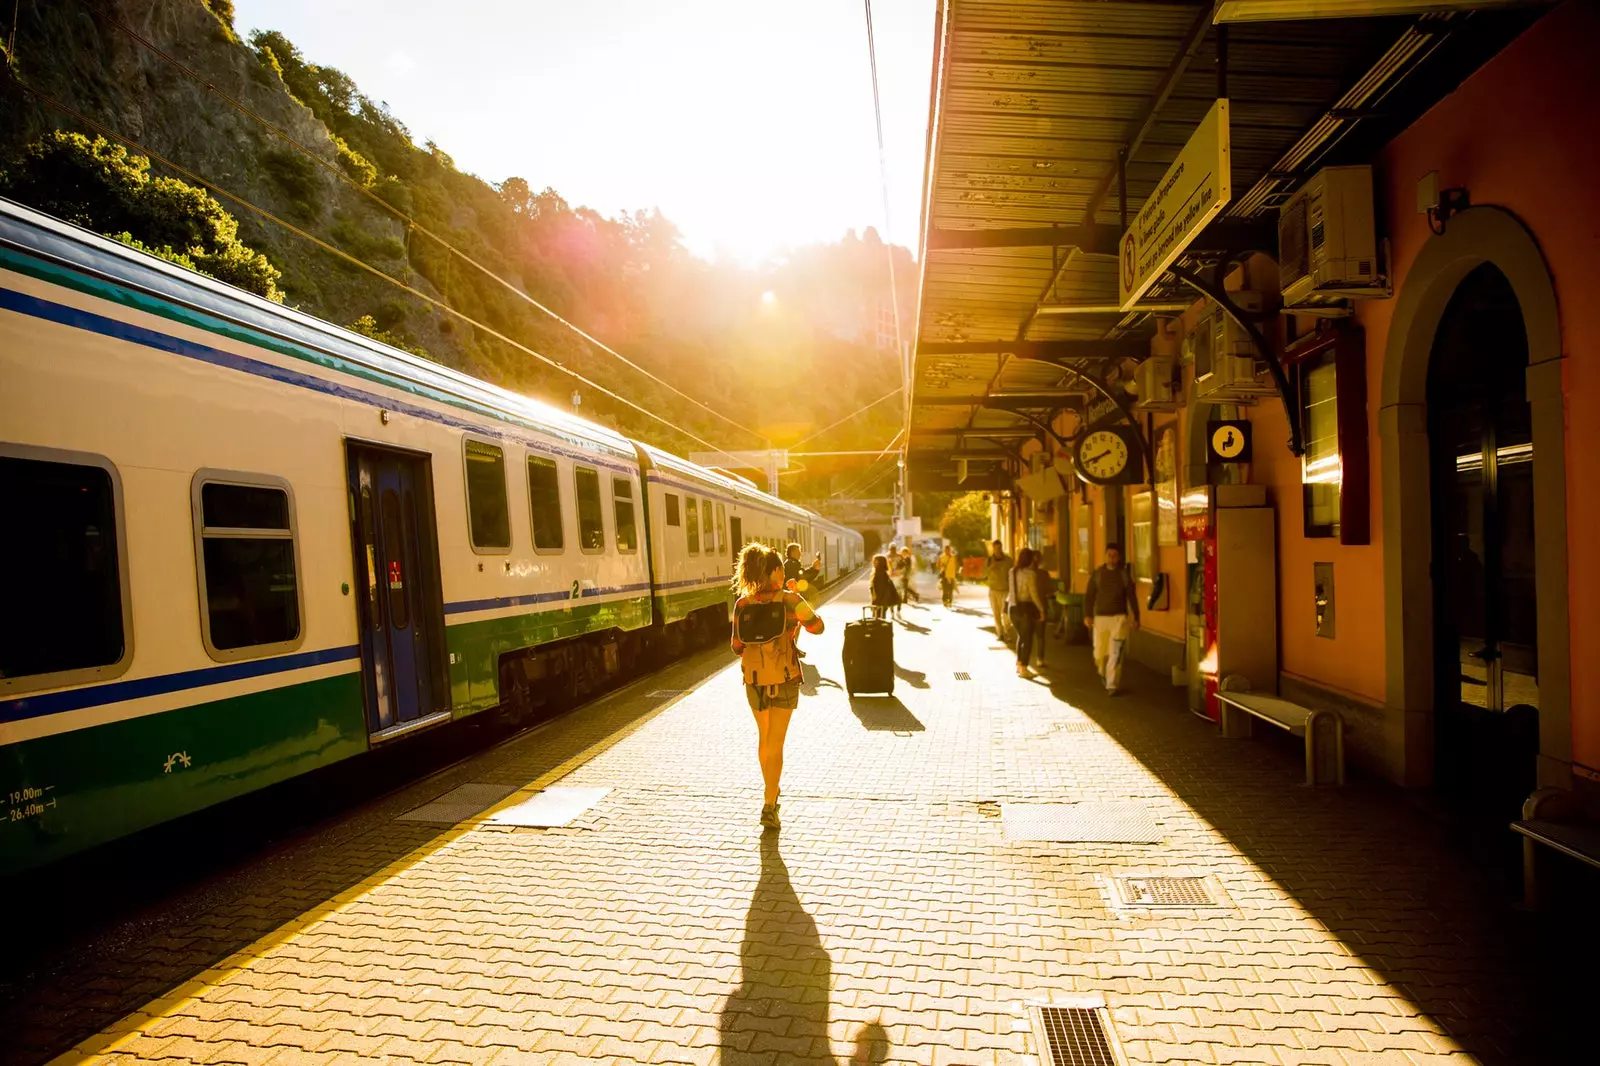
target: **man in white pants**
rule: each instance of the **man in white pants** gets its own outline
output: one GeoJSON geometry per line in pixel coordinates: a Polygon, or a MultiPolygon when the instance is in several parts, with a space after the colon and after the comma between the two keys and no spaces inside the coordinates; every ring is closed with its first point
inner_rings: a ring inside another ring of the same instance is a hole
{"type": "Polygon", "coordinates": [[[1093,631],[1093,655],[1097,670],[1109,695],[1116,695],[1120,685],[1122,662],[1127,640],[1139,624],[1139,609],[1135,582],[1129,570],[1122,565],[1120,546],[1111,543],[1105,550],[1105,565],[1095,570],[1090,579],[1085,596],[1085,625],[1093,631]]]}

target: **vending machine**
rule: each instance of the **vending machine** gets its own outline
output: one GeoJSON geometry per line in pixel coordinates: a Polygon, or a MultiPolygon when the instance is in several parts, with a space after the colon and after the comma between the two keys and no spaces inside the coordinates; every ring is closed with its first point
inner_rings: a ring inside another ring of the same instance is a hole
{"type": "Polygon", "coordinates": [[[1184,534],[1192,542],[1188,604],[1188,672],[1190,709],[1216,722],[1221,714],[1216,695],[1220,681],[1231,676],[1247,678],[1253,692],[1276,694],[1278,677],[1275,512],[1267,504],[1266,487],[1257,485],[1201,486],[1185,494],[1183,505],[1184,534]]]}

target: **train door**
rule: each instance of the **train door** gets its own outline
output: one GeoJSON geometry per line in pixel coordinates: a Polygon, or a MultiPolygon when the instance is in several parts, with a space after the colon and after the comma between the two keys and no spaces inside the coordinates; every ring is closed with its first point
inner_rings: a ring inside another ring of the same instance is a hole
{"type": "Polygon", "coordinates": [[[370,734],[387,735],[448,717],[449,691],[444,661],[443,620],[431,479],[427,457],[350,445],[348,466],[352,506],[354,553],[363,674],[370,734]]]}
{"type": "Polygon", "coordinates": [[[736,561],[744,546],[742,531],[742,519],[736,516],[729,518],[729,530],[730,542],[733,547],[733,553],[736,561]]]}

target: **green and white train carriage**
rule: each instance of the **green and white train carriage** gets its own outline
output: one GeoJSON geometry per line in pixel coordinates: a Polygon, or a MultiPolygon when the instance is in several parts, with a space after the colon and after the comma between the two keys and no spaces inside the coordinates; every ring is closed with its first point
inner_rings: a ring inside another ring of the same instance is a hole
{"type": "MultiPolygon", "coordinates": [[[[655,452],[567,414],[236,290],[0,200],[0,556],[8,575],[0,584],[0,872],[26,868],[365,751],[375,744],[513,701],[556,707],[606,682],[662,631],[651,570],[683,563],[647,542],[654,517],[642,477],[653,468],[698,485],[695,466],[655,452]]],[[[720,527],[713,537],[727,552],[698,558],[697,575],[727,577],[735,538],[720,527]]],[[[791,517],[792,506],[766,497],[748,502],[754,512],[791,517]]]]}

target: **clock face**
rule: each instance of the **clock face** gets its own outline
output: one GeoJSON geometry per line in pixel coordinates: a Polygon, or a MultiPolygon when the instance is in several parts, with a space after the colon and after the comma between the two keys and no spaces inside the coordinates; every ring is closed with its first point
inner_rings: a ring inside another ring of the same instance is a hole
{"type": "Polygon", "coordinates": [[[1121,435],[1109,430],[1096,430],[1088,433],[1083,437],[1077,450],[1078,467],[1088,479],[1098,482],[1109,482],[1120,476],[1128,466],[1130,456],[1127,443],[1121,435]]]}

